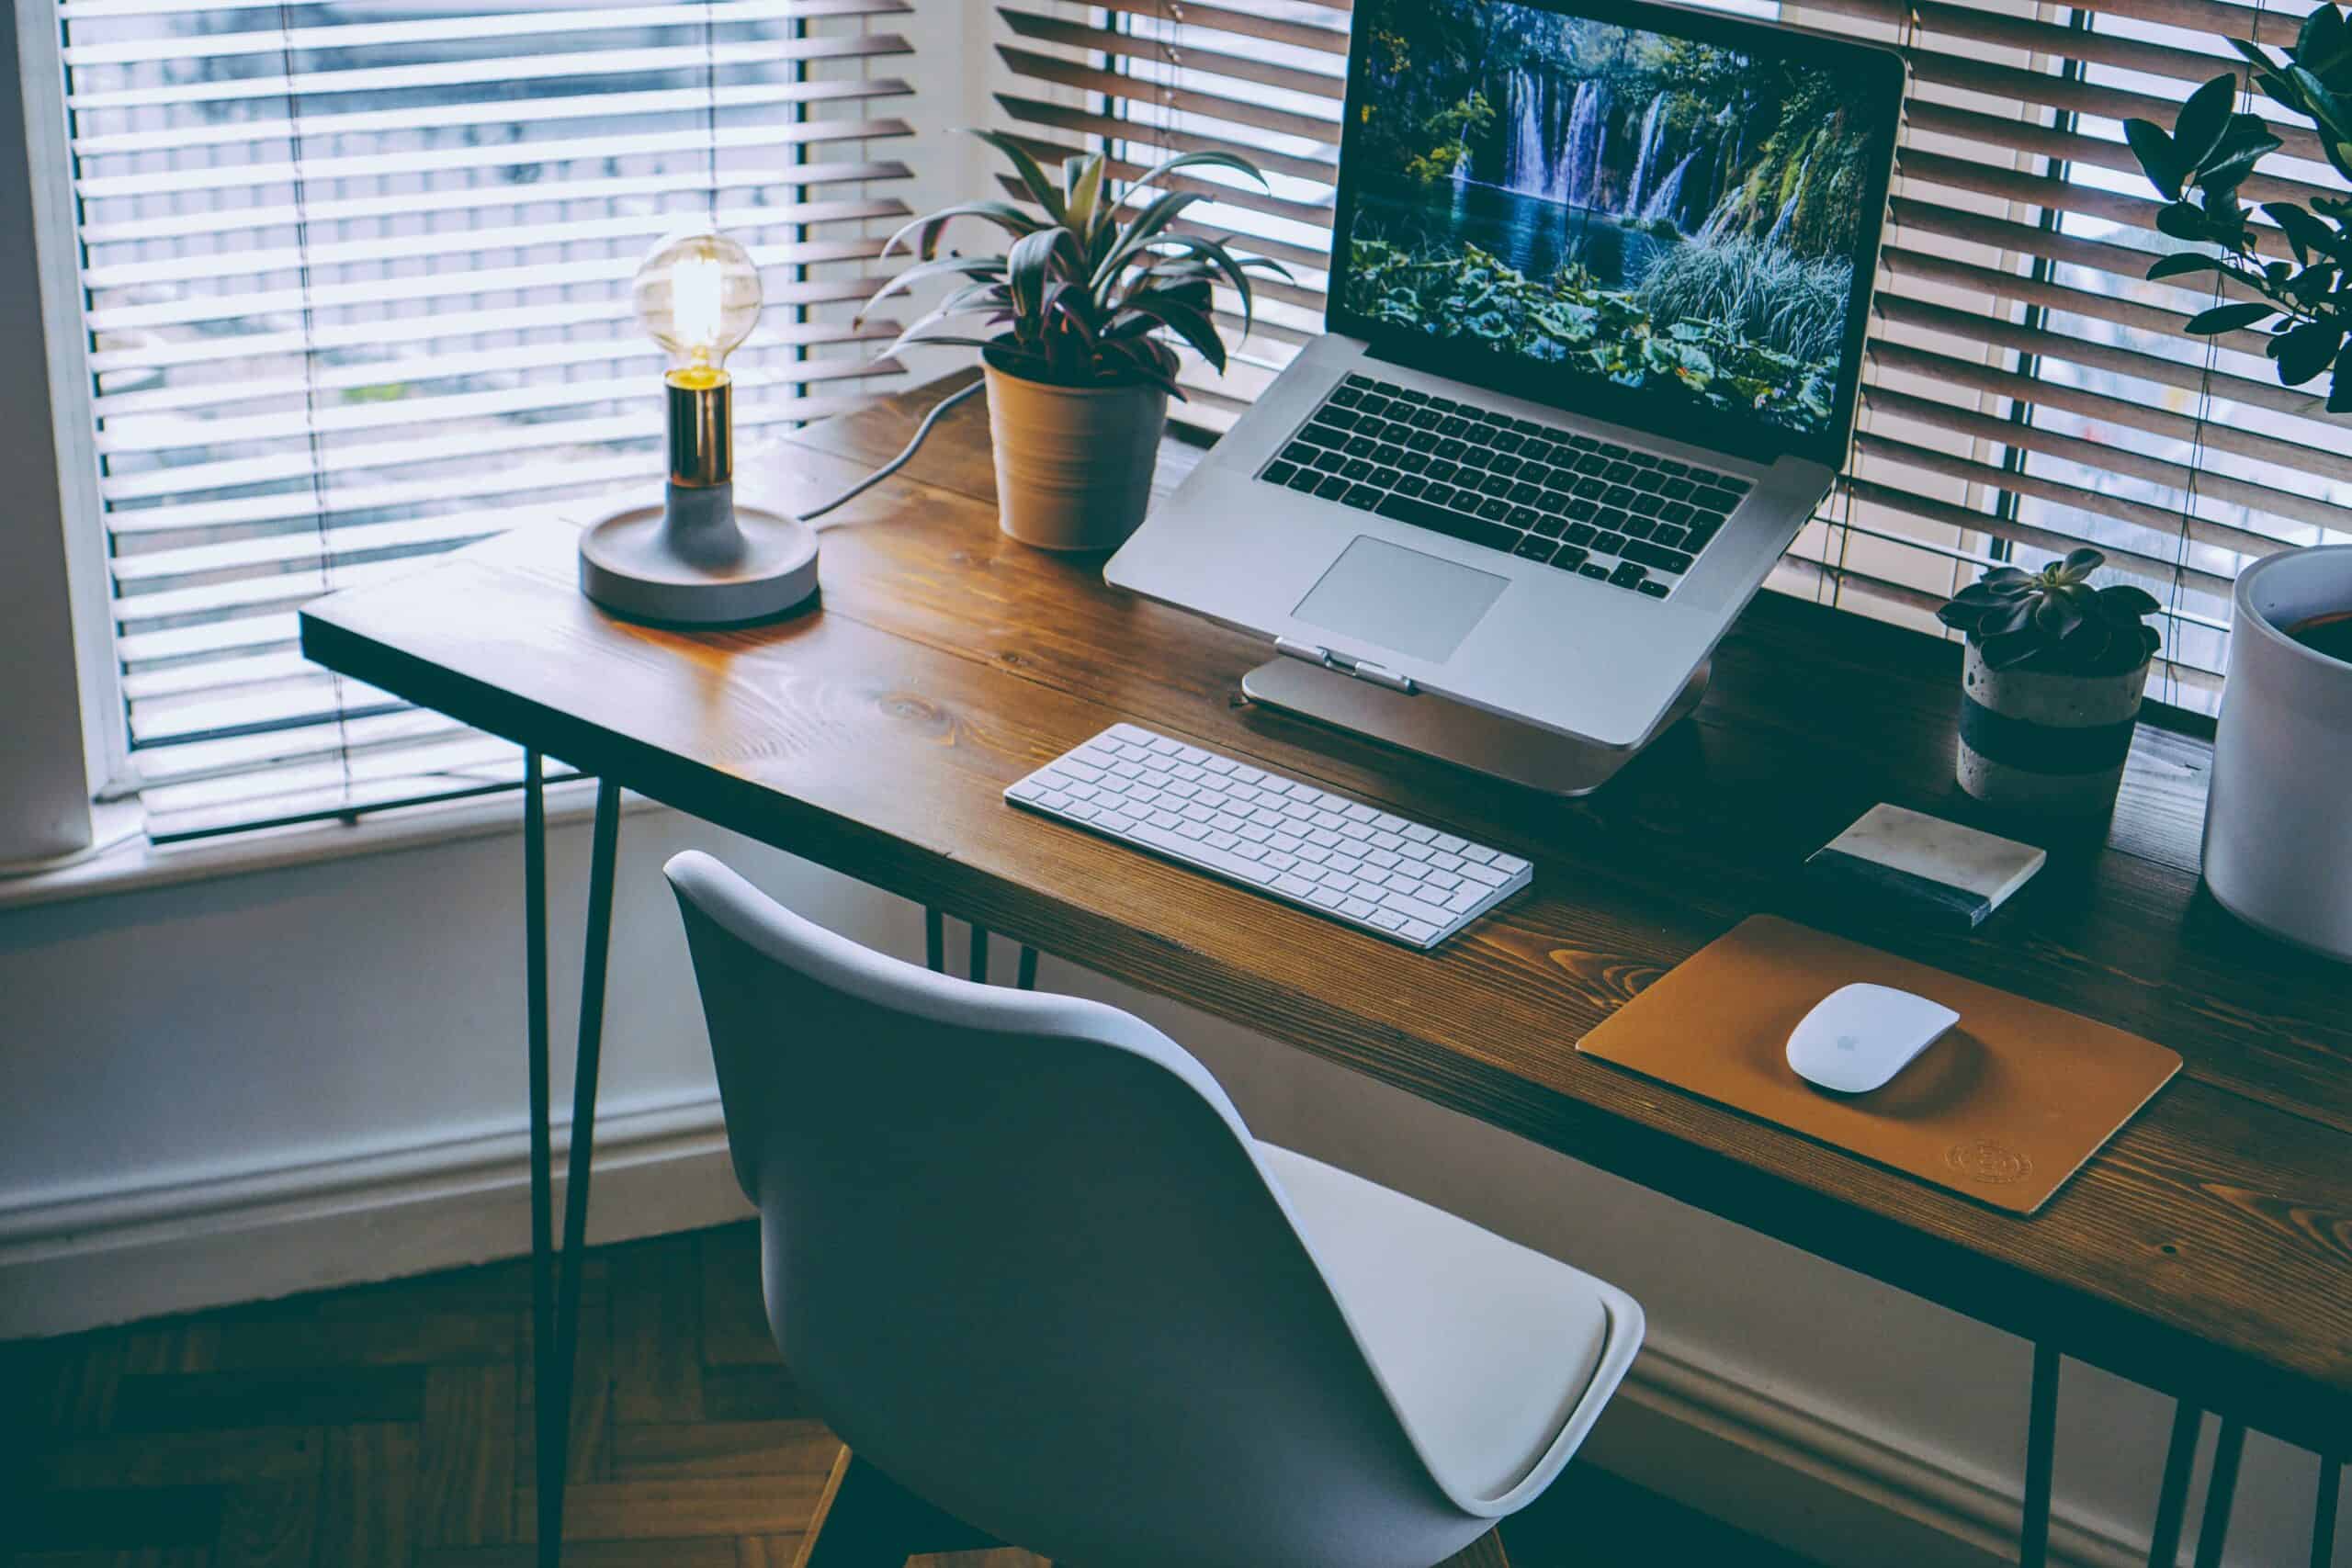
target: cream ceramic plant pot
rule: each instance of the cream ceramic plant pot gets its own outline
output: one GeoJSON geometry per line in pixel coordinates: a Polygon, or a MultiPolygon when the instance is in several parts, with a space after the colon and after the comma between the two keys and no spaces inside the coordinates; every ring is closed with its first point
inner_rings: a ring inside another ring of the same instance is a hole
{"type": "Polygon", "coordinates": [[[2205,825],[2202,866],[2206,885],[2222,906],[2256,929],[2340,960],[2352,961],[2352,665],[2292,639],[2286,630],[2311,617],[2352,609],[2352,546],[2285,550],[2258,561],[2237,578],[2228,669],[2218,727],[2205,825]]]}
{"type": "Polygon", "coordinates": [[[1123,544],[1145,517],[1166,416],[1167,392],[1142,383],[1098,389],[1064,388],[1022,378],[1001,370],[983,357],[1002,533],[1023,544],[1055,551],[1108,551],[1123,544]]]}
{"type": "Polygon", "coordinates": [[[2111,674],[2084,675],[1989,667],[1973,637],[1966,647],[1957,756],[1958,781],[1968,794],[1992,806],[2055,816],[2088,817],[2111,808],[2120,785],[2149,669],[2147,659],[2130,670],[2111,674]]]}

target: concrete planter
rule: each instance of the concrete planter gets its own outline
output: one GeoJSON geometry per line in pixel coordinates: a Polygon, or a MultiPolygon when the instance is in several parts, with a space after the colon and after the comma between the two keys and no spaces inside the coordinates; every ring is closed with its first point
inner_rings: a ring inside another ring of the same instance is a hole
{"type": "Polygon", "coordinates": [[[983,357],[1002,533],[1023,544],[1055,551],[1108,551],[1123,544],[1145,516],[1166,415],[1167,393],[1148,384],[1080,389],[1054,386],[1003,372],[983,357]]]}
{"type": "Polygon", "coordinates": [[[1972,795],[1993,806],[2056,816],[2089,817],[2110,809],[2116,796],[2144,688],[2148,660],[2120,673],[2088,676],[2016,669],[1997,671],[1985,663],[1973,637],[1966,646],[1957,758],[1958,783],[1972,795]]]}
{"type": "Polygon", "coordinates": [[[2352,546],[2280,551],[2246,570],[2237,580],[2228,673],[2217,731],[2203,844],[2203,873],[2208,887],[2223,908],[2261,931],[2337,959],[2352,960],[2352,665],[2292,640],[2285,630],[2312,616],[2352,609],[2352,546]]]}

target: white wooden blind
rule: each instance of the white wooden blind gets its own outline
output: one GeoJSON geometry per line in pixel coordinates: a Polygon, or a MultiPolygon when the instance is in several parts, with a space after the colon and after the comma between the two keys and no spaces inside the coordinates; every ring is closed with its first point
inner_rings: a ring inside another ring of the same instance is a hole
{"type": "MultiPolygon", "coordinates": [[[[1774,586],[1930,628],[1934,605],[1996,560],[2034,566],[2086,540],[2106,551],[2119,581],[2139,581],[2164,603],[2165,649],[2150,695],[2210,712],[2225,666],[2230,583],[2243,565],[2286,546],[2352,539],[2352,441],[2322,413],[2325,385],[2279,387],[2255,331],[2189,340],[2177,329],[2214,299],[2211,276],[2146,283],[2147,263],[2177,245],[2154,230],[2159,204],[2120,137],[2123,118],[2171,118],[2198,84],[2239,63],[2224,36],[2290,43],[2309,3],[2257,6],[2218,0],[2117,0],[2084,8],[1988,0],[1818,0],[1727,7],[1900,48],[1913,82],[1882,265],[1854,462],[1774,577],[1774,586]]],[[[1269,286],[1267,309],[1234,371],[1218,380],[1193,367],[1192,418],[1227,423],[1320,321],[1351,8],[1349,0],[1117,0],[1083,9],[1045,0],[1001,0],[996,114],[1043,154],[1106,145],[1132,173],[1170,148],[1221,147],[1252,155],[1270,175],[1271,194],[1210,175],[1190,183],[1219,199],[1201,221],[1293,266],[1296,287],[1269,286]]],[[[2287,145],[2243,190],[2249,202],[2343,192],[2307,121],[2256,96],[2242,105],[2271,120],[2287,145]]]]}
{"type": "Polygon", "coordinates": [[[763,265],[769,310],[737,357],[739,440],[854,405],[893,323],[848,324],[882,238],[908,210],[891,186],[909,173],[892,152],[908,0],[679,0],[675,3],[60,0],[97,451],[131,759],[155,838],[169,839],[502,786],[520,776],[515,750],[308,664],[296,651],[296,608],[320,592],[388,578],[437,553],[659,475],[659,355],[630,317],[628,282],[646,248],[665,231],[714,219],[763,265]]]}

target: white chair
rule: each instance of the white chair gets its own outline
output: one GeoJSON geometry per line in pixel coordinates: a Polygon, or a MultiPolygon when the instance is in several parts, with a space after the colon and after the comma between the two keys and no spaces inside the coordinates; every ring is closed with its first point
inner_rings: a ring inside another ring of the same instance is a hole
{"type": "MultiPolygon", "coordinates": [[[[861,1466],[833,1479],[843,1495],[905,1491],[980,1533],[1082,1568],[1430,1568],[1542,1494],[1585,1437],[1637,1352],[1645,1318],[1623,1292],[1410,1198],[1252,1137],[1217,1083],[1192,1055],[1135,1016],[1087,1000],[975,985],[879,955],[795,916],[707,855],[687,852],[670,861],[709,1027],[736,1175],[761,1213],[765,1303],[786,1364],[861,1466]]],[[[858,1546],[808,1560],[886,1562],[960,1545],[839,1520],[826,1523],[858,1546]]]]}

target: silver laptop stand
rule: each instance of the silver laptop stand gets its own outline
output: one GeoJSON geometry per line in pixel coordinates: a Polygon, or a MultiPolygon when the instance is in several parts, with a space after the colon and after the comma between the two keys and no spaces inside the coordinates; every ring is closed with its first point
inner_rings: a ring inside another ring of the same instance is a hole
{"type": "Polygon", "coordinates": [[[1645,747],[1697,706],[1708,681],[1709,663],[1702,660],[1667,712],[1642,743],[1626,749],[1600,746],[1419,691],[1408,691],[1286,653],[1250,671],[1242,680],[1242,692],[1254,703],[1376,739],[1537,791],[1566,796],[1584,795],[1600,787],[1645,747]]]}

